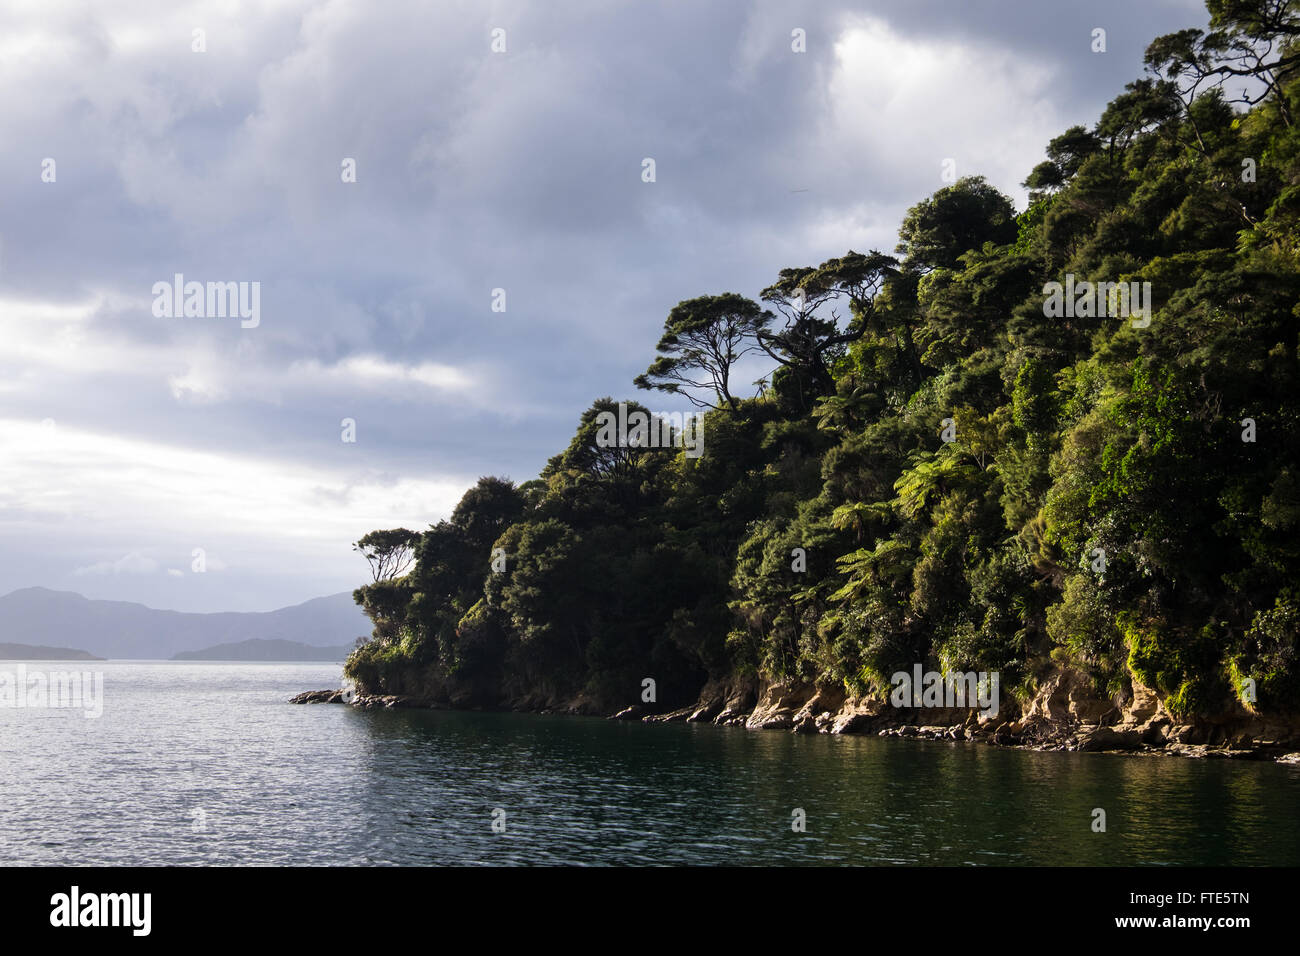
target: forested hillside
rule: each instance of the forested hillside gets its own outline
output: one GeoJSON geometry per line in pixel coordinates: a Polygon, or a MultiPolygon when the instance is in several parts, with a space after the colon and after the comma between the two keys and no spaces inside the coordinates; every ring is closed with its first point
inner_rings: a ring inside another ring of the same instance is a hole
{"type": "Polygon", "coordinates": [[[1161,36],[1147,49],[1148,76],[1130,83],[1090,128],[1072,127],[1047,144],[1045,161],[1026,173],[1032,201],[1024,212],[978,176],[961,179],[911,207],[892,254],[851,252],[817,266],[782,269],[757,302],[738,294],[706,294],[673,307],[639,388],[672,391],[706,405],[702,452],[598,443],[599,412],[617,410],[617,399],[599,399],[582,416],[573,439],[532,482],[481,479],[448,519],[422,532],[380,531],[358,543],[375,564],[376,580],[355,593],[375,624],[375,637],[351,656],[346,670],[371,692],[427,694],[461,706],[548,706],[577,699],[605,712],[640,701],[644,677],[656,680],[658,708],[689,704],[707,680],[743,676],[842,686],[848,694],[884,696],[890,673],[913,667],[1001,672],[1003,693],[1027,694],[1048,670],[1069,664],[1090,676],[1101,693],[1124,695],[1135,677],[1183,716],[1223,709],[1254,679],[1257,709],[1277,713],[1300,705],[1300,339],[1300,132],[1300,7],[1275,0],[1210,0],[1211,28],[1161,36]],[[1149,314],[1115,315],[1118,296],[1088,297],[1086,282],[1150,289],[1149,314]],[[735,364],[761,356],[773,370],[759,394],[735,381],[735,364]],[[1054,281],[1076,292],[1065,304],[1050,301],[1054,281]]]}

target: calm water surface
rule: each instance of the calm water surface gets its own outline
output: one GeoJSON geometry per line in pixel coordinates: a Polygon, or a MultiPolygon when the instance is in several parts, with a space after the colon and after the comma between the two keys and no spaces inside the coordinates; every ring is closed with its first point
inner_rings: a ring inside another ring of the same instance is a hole
{"type": "Polygon", "coordinates": [[[286,699],[299,691],[339,685],[340,666],[314,664],[44,663],[28,668],[99,669],[104,673],[104,714],[91,721],[75,710],[0,709],[0,864],[846,864],[1086,864],[1297,865],[1300,856],[1300,769],[1275,764],[1003,751],[981,745],[863,737],[804,736],[695,725],[645,725],[588,718],[410,711],[363,712],[335,705],[290,706],[286,699]],[[1092,810],[1107,812],[1107,833],[1091,832],[1092,810]],[[790,830],[795,807],[807,813],[807,833],[790,830]],[[495,808],[505,809],[506,832],[491,831],[495,808]]]}

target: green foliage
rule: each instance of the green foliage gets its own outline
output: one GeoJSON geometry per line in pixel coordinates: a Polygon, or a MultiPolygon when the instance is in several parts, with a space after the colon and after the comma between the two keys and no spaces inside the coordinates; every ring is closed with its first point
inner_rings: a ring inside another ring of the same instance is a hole
{"type": "Polygon", "coordinates": [[[1011,200],[991,186],[981,176],[962,178],[912,208],[900,226],[898,252],[905,254],[907,262],[921,268],[954,268],[964,253],[981,248],[988,242],[999,245],[1014,241],[1016,235],[1015,210],[1011,200]]]}
{"type": "Polygon", "coordinates": [[[1130,670],[1142,683],[1165,694],[1165,705],[1174,715],[1187,716],[1221,707],[1228,696],[1220,666],[1221,645],[1208,626],[1192,634],[1181,634],[1158,622],[1138,621],[1135,615],[1123,614],[1121,619],[1126,641],[1130,649],[1128,664],[1130,670]]]}
{"type": "Polygon", "coordinates": [[[635,384],[688,396],[705,406],[703,458],[676,448],[620,447],[600,440],[602,423],[619,403],[602,397],[581,415],[572,441],[523,486],[485,477],[447,519],[422,532],[380,531],[359,542],[385,569],[355,595],[377,625],[346,666],[367,689],[432,693],[478,706],[558,705],[580,697],[604,709],[639,703],[643,678],[656,679],[659,708],[689,704],[706,680],[750,676],[836,683],[856,694],[881,693],[893,672],[920,663],[962,670],[999,670],[1003,687],[1026,689],[1053,662],[1080,667],[1111,692],[1137,678],[1182,716],[1239,705],[1241,679],[1254,679],[1261,711],[1300,707],[1300,322],[1300,134],[1291,122],[1300,89],[1296,5],[1250,0],[1211,0],[1212,32],[1184,31],[1155,40],[1147,54],[1150,75],[1127,85],[1090,128],[1075,126],[1053,139],[1026,181],[1032,201],[1024,213],[979,177],[967,177],[912,206],[900,227],[899,260],[873,250],[782,271],[760,296],[774,313],[734,293],[685,300],[670,312],[654,363],[635,384]],[[1150,282],[1150,325],[1088,315],[1045,317],[1044,284],[1072,274],[1079,282],[1150,282]],[[770,388],[745,398],[732,380],[736,360],[761,353],[771,359],[770,388]],[[1231,67],[1260,77],[1259,94],[1234,106],[1217,87],[1231,67]]]}
{"type": "Polygon", "coordinates": [[[1247,634],[1243,656],[1235,663],[1240,667],[1234,687],[1239,693],[1242,687],[1240,678],[1249,677],[1256,681],[1257,706],[1263,710],[1294,710],[1300,707],[1300,608],[1293,594],[1287,593],[1278,597],[1273,607],[1258,612],[1247,634]]]}

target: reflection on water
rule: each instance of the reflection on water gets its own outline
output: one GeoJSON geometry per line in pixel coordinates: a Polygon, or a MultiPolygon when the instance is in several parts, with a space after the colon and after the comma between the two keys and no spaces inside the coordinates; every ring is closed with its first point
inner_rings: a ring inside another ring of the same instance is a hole
{"type": "Polygon", "coordinates": [[[409,711],[362,712],[333,705],[289,706],[286,698],[301,690],[338,684],[337,665],[114,663],[94,665],[106,671],[104,716],[94,721],[66,711],[0,710],[0,860],[6,863],[485,864],[549,863],[592,864],[1091,864],[1294,865],[1300,862],[1300,769],[1262,763],[1005,751],[981,745],[890,738],[805,736],[694,725],[644,725],[585,718],[409,711]],[[1094,808],[1106,810],[1106,833],[1092,832],[1094,808]],[[807,832],[792,832],[792,811],[806,811],[807,832]],[[504,810],[505,833],[493,832],[493,810],[504,810]]]}

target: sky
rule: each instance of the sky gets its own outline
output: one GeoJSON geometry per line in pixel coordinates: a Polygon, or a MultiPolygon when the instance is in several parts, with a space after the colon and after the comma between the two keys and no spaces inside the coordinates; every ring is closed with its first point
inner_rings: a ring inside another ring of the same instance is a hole
{"type": "Polygon", "coordinates": [[[529,480],[566,444],[591,401],[607,394],[668,411],[690,407],[630,383],[651,361],[666,315],[679,300],[730,291],[756,298],[784,267],[814,265],[852,249],[892,251],[904,212],[957,175],[982,175],[1024,208],[1023,181],[1050,139],[1073,124],[1093,125],[1108,101],[1142,73],[1141,52],[1154,36],[1207,21],[1201,0],[966,0],[851,3],[829,0],[436,2],[83,2],[0,0],[0,437],[0,593],[35,585],[186,611],[266,610],[353,588],[367,580],[366,563],[349,545],[372,528],[423,528],[444,517],[480,475],[529,480]],[[168,314],[174,276],[203,284],[202,315],[168,314]],[[244,283],[245,313],[207,309],[207,283],[244,283]]]}

